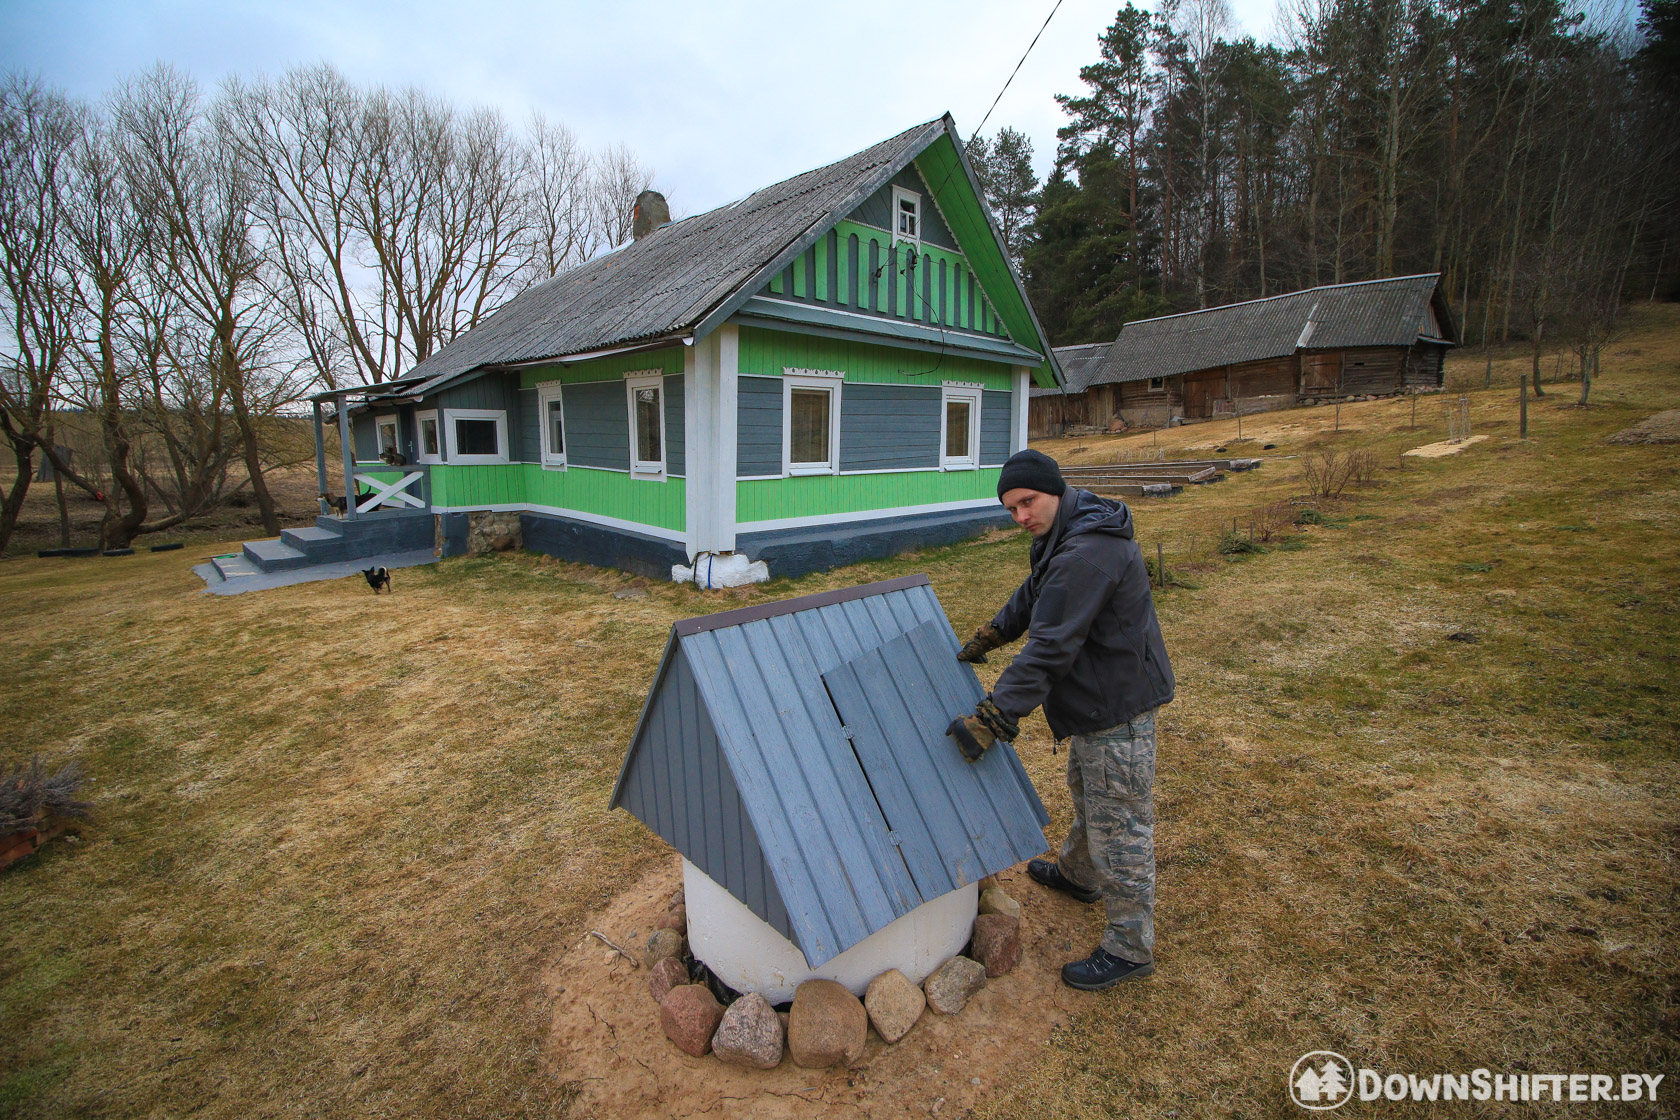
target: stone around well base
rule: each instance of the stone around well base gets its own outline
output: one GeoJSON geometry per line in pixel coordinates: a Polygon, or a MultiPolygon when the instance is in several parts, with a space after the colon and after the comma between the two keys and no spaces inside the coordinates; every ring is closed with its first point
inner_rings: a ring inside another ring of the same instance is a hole
{"type": "Polygon", "coordinates": [[[725,1011],[705,985],[688,984],[672,988],[660,1003],[661,1024],[667,1036],[678,1048],[695,1057],[701,1057],[710,1051],[713,1037],[725,1011]]]}
{"type": "Polygon", "coordinates": [[[721,1062],[760,1069],[774,1069],[782,1060],[784,1040],[781,1021],[771,1005],[759,993],[749,993],[739,998],[726,1009],[712,1041],[712,1049],[721,1062]]]}
{"type": "Polygon", "coordinates": [[[822,1068],[855,1062],[862,1056],[867,1038],[868,1016],[863,1004],[842,985],[834,981],[818,979],[804,982],[798,987],[792,1006],[788,1031],[788,1049],[797,1064],[806,1068],[822,1068]]]}
{"type": "Polygon", "coordinates": [[[1007,974],[1019,963],[1022,953],[1019,934],[1020,920],[998,912],[978,915],[975,923],[972,942],[972,954],[984,967],[987,978],[994,978],[1007,974]]]}
{"type": "Polygon", "coordinates": [[[647,942],[644,962],[650,966],[665,958],[672,957],[680,957],[684,948],[684,937],[673,930],[661,928],[655,930],[647,942]]]}
{"type": "Polygon", "coordinates": [[[925,980],[923,989],[930,1007],[941,1014],[955,1015],[961,1012],[973,995],[985,987],[986,971],[984,966],[967,957],[957,956],[944,963],[925,980]]]}
{"type": "Polygon", "coordinates": [[[1018,919],[1021,915],[1021,908],[1019,903],[1000,887],[994,887],[983,890],[980,896],[978,914],[1001,914],[1018,919]]]}
{"type": "Polygon", "coordinates": [[[690,983],[688,971],[679,958],[667,956],[652,964],[649,977],[649,993],[656,1002],[662,1001],[665,995],[673,988],[690,983]]]}
{"type": "Polygon", "coordinates": [[[897,969],[890,969],[871,982],[863,1000],[871,1023],[884,1041],[890,1044],[896,1043],[915,1025],[926,1005],[926,998],[922,990],[913,984],[897,969]]]}

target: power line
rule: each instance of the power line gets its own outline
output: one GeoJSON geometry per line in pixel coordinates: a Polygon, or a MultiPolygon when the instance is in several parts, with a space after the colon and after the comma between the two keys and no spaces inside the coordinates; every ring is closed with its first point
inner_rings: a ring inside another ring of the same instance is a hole
{"type": "MultiPolygon", "coordinates": [[[[1057,0],[1050,12],[1009,75],[971,137],[981,136],[987,122],[1028,57],[1064,1],[1057,0]]],[[[906,264],[910,294],[919,299],[928,315],[933,318],[939,328],[941,337],[939,359],[931,369],[908,375],[913,377],[924,376],[937,372],[942,365],[946,350],[945,324],[939,318],[929,303],[916,289],[914,278],[909,272],[914,266],[906,264]]],[[[956,158],[937,187],[932,192],[933,197],[942,191],[957,167],[961,165],[963,155],[959,149],[956,158]]],[[[880,279],[882,269],[877,268],[876,279],[880,279]]],[[[923,216],[918,213],[917,222],[919,227],[923,216]]],[[[897,216],[895,212],[891,218],[896,224],[897,216]]],[[[1004,246],[1006,254],[1009,246],[1004,246]]]]}

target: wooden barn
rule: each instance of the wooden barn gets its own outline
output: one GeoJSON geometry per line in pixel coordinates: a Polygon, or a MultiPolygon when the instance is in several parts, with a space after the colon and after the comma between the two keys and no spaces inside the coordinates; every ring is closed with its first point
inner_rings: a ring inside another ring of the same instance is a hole
{"type": "Polygon", "coordinates": [[[1066,383],[1063,389],[1036,389],[1031,393],[1029,435],[1043,437],[1078,427],[1109,429],[1255,412],[1307,403],[1439,389],[1442,384],[1444,354],[1459,339],[1436,273],[1349,284],[1333,285],[1193,312],[1127,323],[1114,343],[1057,348],[1066,383]]]}

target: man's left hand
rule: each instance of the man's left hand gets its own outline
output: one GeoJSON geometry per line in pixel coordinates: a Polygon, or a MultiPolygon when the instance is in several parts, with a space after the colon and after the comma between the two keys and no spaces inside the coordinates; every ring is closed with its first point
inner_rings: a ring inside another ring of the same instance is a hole
{"type": "Polygon", "coordinates": [[[974,715],[956,718],[947,728],[947,734],[955,739],[965,758],[970,762],[978,761],[999,738],[1013,740],[1020,733],[1017,722],[998,709],[989,696],[978,702],[974,715]]]}

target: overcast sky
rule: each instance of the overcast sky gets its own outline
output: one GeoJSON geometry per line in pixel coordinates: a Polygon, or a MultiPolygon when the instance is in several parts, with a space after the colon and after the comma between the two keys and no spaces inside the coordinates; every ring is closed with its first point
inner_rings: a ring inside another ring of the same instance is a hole
{"type": "MultiPolygon", "coordinates": [[[[78,96],[97,98],[118,78],[165,60],[210,87],[230,73],[249,76],[325,60],[359,83],[416,84],[462,105],[492,104],[517,126],[535,110],[569,125],[591,147],[622,140],[637,150],[678,212],[693,214],[855,151],[949,110],[965,136],[973,132],[1055,0],[929,0],[913,4],[706,2],[444,4],[422,0],[401,3],[213,0],[5,0],[0,3],[0,67],[34,73],[78,96]]],[[[1079,91],[1078,68],[1096,59],[1096,39],[1116,14],[1117,0],[1065,0],[985,129],[1010,124],[1032,137],[1040,175],[1048,169],[1062,115],[1052,95],[1079,91]]],[[[1269,39],[1275,0],[1232,0],[1239,29],[1269,39]]]]}

